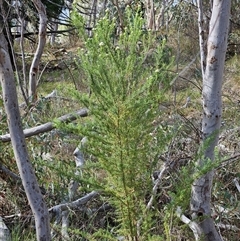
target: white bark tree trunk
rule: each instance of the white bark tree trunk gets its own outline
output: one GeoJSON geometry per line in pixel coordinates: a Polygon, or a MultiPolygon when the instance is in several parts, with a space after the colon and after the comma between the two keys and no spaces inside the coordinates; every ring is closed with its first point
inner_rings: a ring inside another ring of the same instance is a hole
{"type": "Polygon", "coordinates": [[[47,22],[47,18],[45,6],[42,4],[41,0],[33,0],[34,5],[36,8],[38,12],[39,16],[39,35],[38,46],[31,65],[29,76],[29,93],[30,101],[34,103],[37,99],[37,81],[39,65],[40,61],[46,42],[47,22]]]}
{"type": "Polygon", "coordinates": [[[6,40],[2,32],[0,34],[0,79],[2,87],[2,92],[5,110],[7,115],[7,120],[11,138],[14,154],[22,182],[30,205],[35,219],[35,223],[37,236],[37,241],[46,241],[50,240],[50,230],[49,215],[48,210],[38,185],[36,177],[28,155],[27,148],[22,128],[19,108],[15,83],[13,70],[11,64],[7,48],[6,40]]]}
{"type": "MultiPolygon", "coordinates": [[[[225,57],[227,46],[230,12],[231,0],[213,0],[213,7],[209,27],[209,31],[207,43],[207,52],[206,57],[204,51],[205,45],[203,37],[202,27],[203,25],[202,0],[198,0],[199,16],[199,30],[201,58],[203,81],[203,89],[202,93],[203,103],[203,116],[202,125],[203,143],[207,144],[202,159],[198,161],[197,166],[201,168],[205,164],[206,160],[210,160],[214,161],[214,151],[215,147],[218,143],[222,112],[222,86],[224,69],[225,57]]],[[[217,231],[213,220],[211,217],[211,191],[214,172],[211,171],[195,181],[192,186],[191,209],[194,217],[199,226],[198,235],[195,235],[196,240],[215,241],[223,240],[217,231]]]]}
{"type": "Polygon", "coordinates": [[[160,11],[156,19],[156,29],[158,32],[160,28],[165,25],[165,16],[164,16],[166,8],[166,0],[162,0],[161,3],[162,1],[161,5],[162,5],[160,9],[160,11]]]}

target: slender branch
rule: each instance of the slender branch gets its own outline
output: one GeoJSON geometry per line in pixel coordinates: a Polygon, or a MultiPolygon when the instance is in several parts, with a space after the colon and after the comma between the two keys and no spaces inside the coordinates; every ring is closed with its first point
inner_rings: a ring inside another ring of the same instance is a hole
{"type": "MultiPolygon", "coordinates": [[[[56,128],[55,124],[53,122],[49,122],[38,126],[27,129],[24,130],[24,134],[25,138],[28,137],[34,136],[39,134],[42,133],[50,131],[55,128],[56,128]]],[[[82,109],[70,114],[67,114],[56,119],[58,120],[58,121],[67,123],[72,121],[76,120],[78,116],[83,117],[89,116],[88,115],[88,110],[86,109],[82,109]]],[[[0,141],[4,142],[8,142],[12,139],[11,138],[10,134],[0,135],[0,141]]]]}
{"type": "Polygon", "coordinates": [[[183,216],[182,211],[180,207],[177,207],[176,214],[181,220],[184,223],[188,225],[193,232],[196,240],[199,240],[200,238],[199,233],[202,233],[202,231],[199,225],[194,221],[192,221],[184,215],[183,216]]]}
{"type": "Polygon", "coordinates": [[[64,211],[64,210],[68,210],[69,208],[74,209],[78,208],[80,206],[85,204],[90,200],[98,195],[99,193],[95,191],[93,191],[83,197],[76,200],[72,202],[65,203],[57,205],[49,209],[49,212],[55,212],[59,210],[64,211]]]}
{"type": "MultiPolygon", "coordinates": [[[[169,168],[169,164],[168,166],[166,163],[164,163],[162,169],[158,175],[157,180],[155,182],[154,186],[152,190],[152,194],[150,199],[149,202],[148,202],[144,212],[147,213],[147,212],[151,207],[157,192],[157,189],[160,184],[162,180],[163,176],[168,168],[169,168]]],[[[143,219],[143,217],[142,217],[138,220],[137,225],[137,230],[139,237],[140,235],[141,226],[143,219]]]]}
{"type": "MultiPolygon", "coordinates": [[[[26,104],[28,103],[26,94],[23,87],[22,81],[20,77],[17,65],[15,54],[13,46],[12,38],[12,34],[11,34],[7,19],[7,15],[9,15],[5,13],[4,8],[5,7],[1,6],[2,12],[2,16],[4,17],[5,25],[6,25],[5,29],[8,41],[8,45],[9,43],[11,54],[10,52],[8,53],[12,55],[12,59],[13,65],[16,71],[15,71],[18,84],[19,84],[21,92],[22,92],[23,97],[26,104]]],[[[2,5],[2,1],[0,4],[2,5]]],[[[21,37],[21,33],[20,36],[18,37],[21,37]]]]}
{"type": "Polygon", "coordinates": [[[37,79],[39,68],[39,66],[44,49],[46,42],[46,35],[48,19],[47,20],[46,8],[44,4],[39,0],[33,0],[34,5],[37,10],[39,18],[39,28],[38,41],[38,45],[33,59],[31,65],[29,73],[29,82],[28,95],[30,99],[31,104],[32,103],[36,102],[37,98],[37,79]]]}
{"type": "Polygon", "coordinates": [[[21,181],[21,180],[20,176],[19,176],[10,170],[4,165],[0,163],[0,169],[5,173],[11,177],[15,180],[17,181],[21,181]]]}
{"type": "Polygon", "coordinates": [[[163,176],[168,168],[170,167],[168,166],[165,164],[164,164],[162,169],[159,174],[156,181],[155,180],[155,184],[152,190],[152,194],[150,199],[146,207],[146,210],[149,210],[151,207],[154,199],[157,192],[158,187],[160,184],[162,180],[163,176]]]}
{"type": "Polygon", "coordinates": [[[216,225],[217,227],[229,230],[231,230],[237,232],[235,231],[240,231],[240,227],[239,229],[238,227],[234,225],[230,225],[221,223],[217,223],[216,225]]]}
{"type": "Polygon", "coordinates": [[[182,75],[186,73],[189,68],[193,65],[199,55],[199,51],[196,56],[191,60],[192,61],[188,63],[176,76],[170,83],[171,86],[174,84],[179,77],[182,78],[184,78],[182,75]]]}
{"type": "Polygon", "coordinates": [[[227,166],[231,163],[235,161],[238,161],[240,156],[240,153],[238,153],[228,158],[223,160],[222,162],[221,160],[221,164],[214,170],[220,169],[225,166],[227,165],[227,166]]]}
{"type": "MultiPolygon", "coordinates": [[[[58,33],[56,34],[66,33],[76,30],[76,28],[69,28],[71,29],[63,30],[54,30],[48,31],[46,32],[47,34],[58,33]]],[[[34,35],[38,35],[39,33],[39,31],[35,31],[37,32],[31,32],[25,33],[24,32],[23,37],[33,36],[34,35]]],[[[21,34],[13,34],[13,38],[17,38],[21,37],[21,34]]]]}

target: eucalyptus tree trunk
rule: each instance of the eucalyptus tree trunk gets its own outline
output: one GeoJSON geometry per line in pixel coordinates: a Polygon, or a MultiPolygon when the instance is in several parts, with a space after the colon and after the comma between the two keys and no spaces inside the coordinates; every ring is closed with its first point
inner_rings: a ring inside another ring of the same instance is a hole
{"type": "Polygon", "coordinates": [[[38,12],[39,18],[39,35],[38,46],[31,65],[29,76],[29,93],[30,101],[34,103],[37,99],[37,81],[39,65],[43,52],[46,42],[47,22],[47,18],[46,11],[45,7],[41,1],[42,0],[33,0],[34,5],[36,8],[38,12]]]}
{"type": "Polygon", "coordinates": [[[166,8],[166,0],[162,0],[160,11],[156,19],[156,29],[158,32],[160,28],[165,25],[165,16],[164,16],[166,8]]]}
{"type": "Polygon", "coordinates": [[[147,28],[154,31],[156,30],[155,15],[155,10],[154,1],[152,0],[145,0],[145,4],[147,21],[147,28]]]}
{"type": "MultiPolygon", "coordinates": [[[[23,185],[30,205],[35,219],[35,223],[37,236],[37,241],[46,241],[50,240],[50,232],[49,215],[48,210],[38,185],[36,177],[28,155],[27,148],[21,124],[20,112],[19,111],[17,95],[14,77],[14,75],[7,48],[6,40],[2,32],[0,32],[0,79],[2,87],[2,93],[4,105],[7,116],[8,127],[10,132],[11,140],[15,158],[23,185]]],[[[2,27],[1,22],[0,23],[0,27],[2,27]]]]}
{"type": "MultiPolygon", "coordinates": [[[[203,114],[202,127],[203,143],[208,145],[204,149],[203,157],[198,161],[197,166],[201,168],[206,162],[208,160],[214,161],[214,149],[218,142],[222,113],[222,86],[226,51],[227,47],[231,0],[214,0],[213,2],[212,13],[210,21],[207,42],[205,42],[204,37],[205,36],[203,27],[204,23],[203,10],[203,5],[202,0],[198,0],[199,20],[199,31],[203,84],[202,98],[203,100],[203,114]],[[205,51],[205,46],[207,47],[207,51],[205,51]]],[[[195,236],[196,240],[215,241],[222,241],[222,238],[217,231],[213,220],[211,217],[211,192],[214,173],[215,172],[211,171],[194,181],[192,186],[191,209],[194,221],[198,224],[197,234],[195,236]]]]}
{"type": "Polygon", "coordinates": [[[52,23],[50,23],[50,27],[53,32],[51,33],[50,38],[50,45],[53,46],[55,45],[56,41],[56,33],[58,29],[58,23],[56,23],[56,19],[54,18],[50,19],[52,20],[52,23]]]}

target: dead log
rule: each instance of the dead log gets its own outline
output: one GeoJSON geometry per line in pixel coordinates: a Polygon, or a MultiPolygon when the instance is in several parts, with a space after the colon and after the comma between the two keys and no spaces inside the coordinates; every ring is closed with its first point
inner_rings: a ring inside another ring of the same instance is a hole
{"type": "Polygon", "coordinates": [[[60,210],[62,211],[70,209],[77,209],[81,206],[84,205],[90,200],[96,197],[99,193],[95,191],[93,191],[83,196],[83,197],[71,202],[59,204],[50,208],[49,210],[50,214],[52,212],[54,213],[60,210]]]}
{"type": "MultiPolygon", "coordinates": [[[[46,123],[35,127],[29,128],[24,130],[24,134],[25,138],[37,135],[41,133],[48,132],[57,127],[55,125],[53,122],[48,122],[46,123]]],[[[79,117],[86,117],[88,114],[88,110],[85,108],[82,109],[70,114],[67,114],[56,119],[61,122],[67,123],[71,122],[75,120],[79,117]]],[[[8,142],[12,139],[11,138],[10,134],[0,135],[0,141],[4,142],[8,142]]]]}

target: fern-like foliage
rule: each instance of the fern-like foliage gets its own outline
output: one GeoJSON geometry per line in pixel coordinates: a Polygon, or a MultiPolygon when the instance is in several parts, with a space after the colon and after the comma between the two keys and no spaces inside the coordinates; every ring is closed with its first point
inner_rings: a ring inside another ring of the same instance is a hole
{"type": "MultiPolygon", "coordinates": [[[[90,116],[86,124],[78,127],[78,133],[88,137],[87,152],[97,158],[96,171],[104,173],[103,191],[109,195],[111,203],[115,206],[119,224],[118,234],[123,235],[129,240],[138,240],[140,235],[142,240],[146,240],[154,223],[151,219],[151,212],[146,216],[145,208],[148,201],[147,197],[151,194],[152,184],[151,176],[159,163],[158,157],[166,148],[170,140],[170,135],[154,123],[160,114],[159,105],[163,98],[163,93],[168,87],[169,74],[168,70],[172,59],[166,58],[168,51],[164,41],[159,42],[151,32],[142,31],[143,21],[139,14],[133,15],[130,10],[125,12],[126,25],[123,32],[117,37],[114,21],[107,15],[98,22],[91,38],[85,38],[85,46],[79,53],[83,70],[86,77],[86,82],[90,89],[90,94],[76,93],[77,97],[89,110],[90,116]],[[137,223],[140,219],[144,220],[141,229],[137,230],[137,223]]],[[[83,21],[75,15],[76,26],[84,26],[78,21],[83,21]]],[[[84,33],[79,27],[80,32],[84,37],[84,33]]]]}

